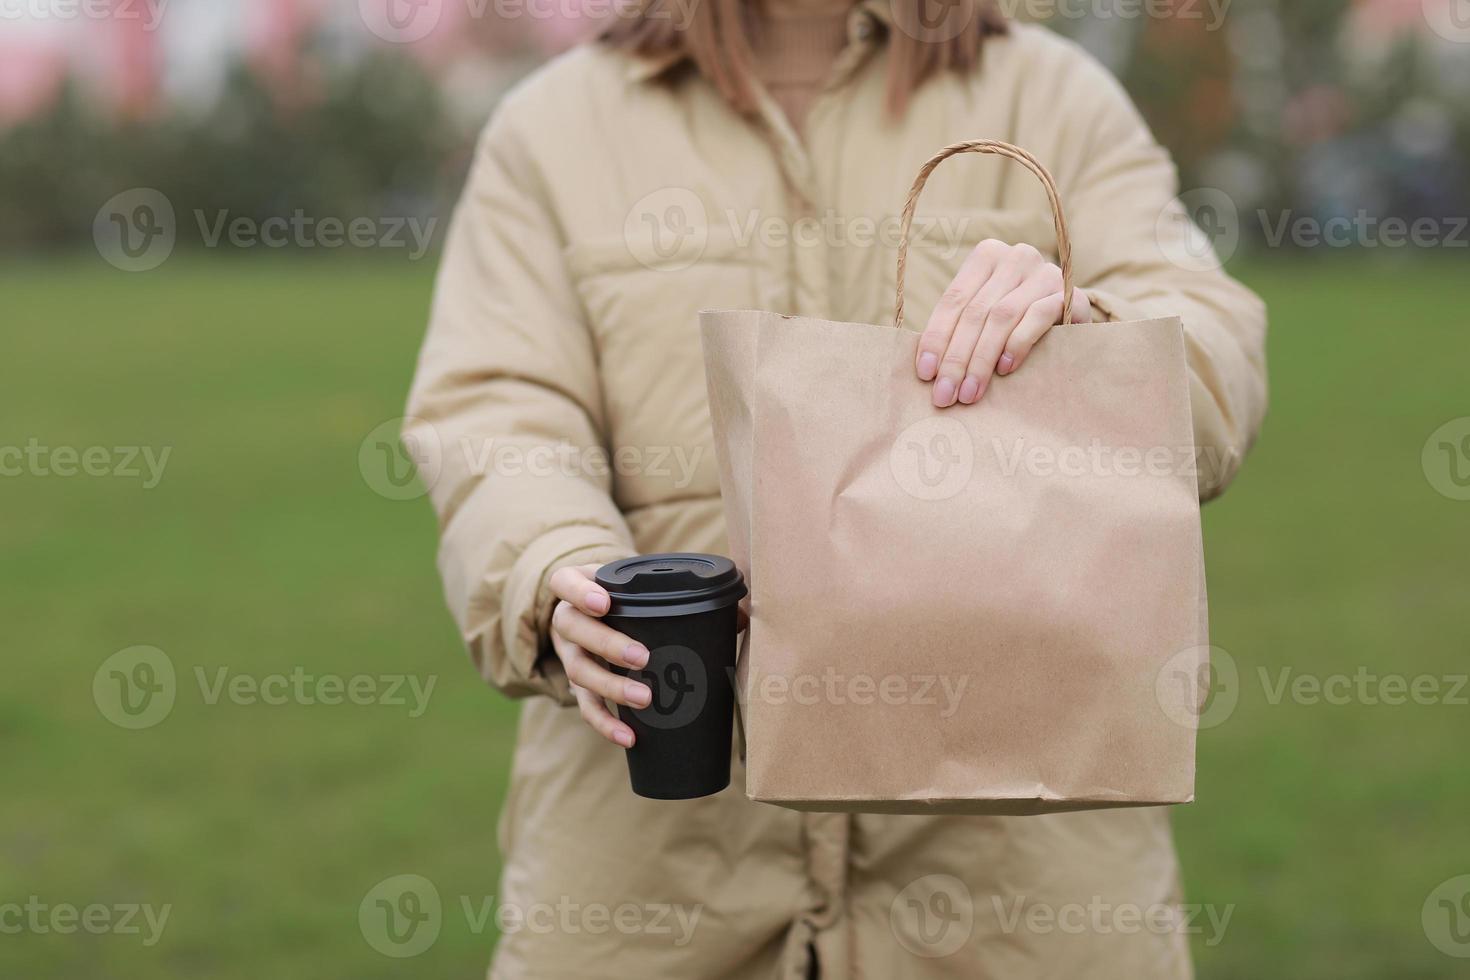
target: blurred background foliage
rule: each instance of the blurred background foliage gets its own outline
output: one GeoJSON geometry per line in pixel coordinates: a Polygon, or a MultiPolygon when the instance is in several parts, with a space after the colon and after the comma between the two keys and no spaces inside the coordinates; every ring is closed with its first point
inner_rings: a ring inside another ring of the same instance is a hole
{"type": "Polygon", "coordinates": [[[1122,79],[1160,140],[1176,156],[1183,190],[1207,186],[1225,191],[1241,211],[1245,245],[1269,245],[1262,210],[1273,220],[1286,213],[1322,220],[1367,214],[1408,220],[1466,215],[1470,197],[1470,33],[1447,37],[1433,29],[1437,0],[1228,0],[1218,13],[1199,0],[1169,0],[1177,15],[1172,18],[1094,19],[1052,18],[1051,22],[1099,54],[1122,79]]]}
{"type": "MultiPolygon", "coordinates": [[[[474,19],[457,28],[453,58],[427,56],[413,45],[380,43],[360,29],[348,44],[339,21],[317,15],[272,42],[271,57],[234,49],[210,102],[170,98],[162,86],[121,108],[73,73],[0,133],[0,250],[86,244],[96,208],[124,188],[153,187],[189,209],[262,218],[301,209],[316,215],[442,216],[457,193],[474,135],[500,93],[546,56],[597,29],[594,18],[497,24],[474,19]]],[[[1426,11],[1442,0],[1161,0],[1171,16],[1079,16],[1086,4],[1039,4],[1042,19],[1086,45],[1119,75],[1180,167],[1183,189],[1218,187],[1236,204],[1245,247],[1272,244],[1269,232],[1282,216],[1437,218],[1470,212],[1470,33],[1457,41],[1436,32],[1426,11]]],[[[198,235],[186,222],[180,233],[186,244],[198,235]]]]}
{"type": "MultiPolygon", "coordinates": [[[[286,102],[242,61],[232,65],[217,103],[208,115],[177,113],[146,121],[122,119],[104,112],[73,83],[66,86],[51,109],[0,134],[0,246],[15,249],[73,246],[90,243],[95,207],[125,188],[151,187],[192,210],[263,220],[300,209],[311,215],[410,217],[435,214],[461,178],[464,137],[448,119],[442,92],[416,63],[385,50],[328,71],[312,99],[286,102]]],[[[200,244],[198,230],[185,220],[180,229],[182,242],[200,244]]]]}

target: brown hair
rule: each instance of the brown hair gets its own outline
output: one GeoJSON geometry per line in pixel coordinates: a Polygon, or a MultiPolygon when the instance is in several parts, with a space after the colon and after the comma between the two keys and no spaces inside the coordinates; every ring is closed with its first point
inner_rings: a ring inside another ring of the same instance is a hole
{"type": "MultiPolygon", "coordinates": [[[[688,59],[739,112],[750,114],[757,109],[752,85],[751,18],[752,6],[781,0],[692,0],[687,23],[680,24],[676,0],[644,0],[634,14],[618,16],[600,37],[603,42],[641,57],[673,62],[688,59]]],[[[944,0],[887,0],[893,21],[888,30],[889,59],[887,93],[888,108],[896,115],[902,113],[915,89],[943,70],[965,71],[977,65],[985,38],[1007,33],[1007,21],[993,0],[958,0],[947,5],[946,24],[930,25],[925,18],[929,4],[944,4],[944,0]]]]}

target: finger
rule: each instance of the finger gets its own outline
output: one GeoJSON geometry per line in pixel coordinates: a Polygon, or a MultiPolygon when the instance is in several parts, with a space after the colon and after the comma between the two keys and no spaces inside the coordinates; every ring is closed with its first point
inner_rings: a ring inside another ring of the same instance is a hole
{"type": "Polygon", "coordinates": [[[553,633],[562,637],[589,653],[611,663],[633,669],[641,669],[647,665],[650,653],[645,646],[620,633],[599,620],[588,616],[567,603],[561,603],[553,613],[552,622],[553,633]]]}
{"type": "MultiPolygon", "coordinates": [[[[1013,373],[1027,358],[1038,341],[1048,333],[1061,318],[1064,300],[1061,291],[1036,302],[1011,335],[1004,352],[998,362],[997,372],[1003,376],[1013,373]]],[[[1075,289],[1071,323],[1090,323],[1092,319],[1091,303],[1083,290],[1075,289]]]]}
{"type": "Polygon", "coordinates": [[[607,669],[603,662],[593,657],[574,643],[553,632],[552,638],[568,679],[573,684],[587,689],[598,696],[634,708],[646,707],[652,701],[652,692],[647,686],[637,681],[618,675],[607,669]]]}
{"type": "Polygon", "coordinates": [[[951,339],[961,313],[1009,249],[1004,243],[991,239],[982,242],[973,249],[962,264],[960,269],[934,309],[920,338],[916,359],[916,370],[921,381],[932,382],[938,375],[941,358],[951,339]]]}
{"type": "Polygon", "coordinates": [[[635,739],[632,729],[615,717],[607,707],[604,701],[588,690],[574,685],[572,689],[576,698],[580,714],[593,729],[608,740],[625,748],[631,748],[635,739]]]}
{"type": "Polygon", "coordinates": [[[1078,288],[1073,289],[1073,301],[1070,322],[1078,324],[1091,324],[1095,318],[1095,313],[1090,298],[1085,290],[1078,288]]]}
{"type": "Polygon", "coordinates": [[[1012,373],[1024,362],[1037,342],[1056,325],[1062,314],[1063,300],[1061,294],[1054,294],[1035,303],[1008,339],[998,370],[1004,375],[1012,373]]]}
{"type": "Polygon", "coordinates": [[[955,403],[963,380],[993,306],[1023,282],[1034,263],[1040,263],[1040,254],[1033,248],[1018,245],[999,265],[960,315],[959,323],[941,362],[940,375],[933,390],[933,404],[943,409],[955,403]]]}
{"type": "Polygon", "coordinates": [[[571,603],[589,616],[603,616],[610,608],[610,597],[604,588],[596,584],[594,577],[598,566],[594,565],[564,566],[553,573],[548,583],[549,590],[557,598],[571,603]]]}
{"type": "Polygon", "coordinates": [[[1024,281],[992,307],[968,367],[966,376],[960,387],[959,398],[962,403],[973,404],[982,398],[990,383],[1011,335],[1034,304],[1060,289],[1061,273],[1054,266],[1043,265],[1030,273],[1024,281]]]}

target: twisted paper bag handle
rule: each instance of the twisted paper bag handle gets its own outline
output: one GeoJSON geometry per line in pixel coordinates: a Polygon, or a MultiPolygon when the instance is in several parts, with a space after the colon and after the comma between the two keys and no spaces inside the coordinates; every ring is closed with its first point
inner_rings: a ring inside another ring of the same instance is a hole
{"type": "Polygon", "coordinates": [[[1004,156],[1023,164],[1039,178],[1046,192],[1053,214],[1058,245],[1058,256],[1063,278],[1064,306],[1061,321],[1064,325],[1070,321],[1074,295],[1070,240],[1058,191],[1054,179],[1044,166],[1029,152],[1011,144],[995,140],[982,139],[961,142],[947,146],[928,160],[920,170],[912,186],[903,211],[898,255],[894,323],[899,330],[903,328],[904,288],[911,226],[918,199],[930,175],[941,162],[954,155],[971,152],[1004,156]]]}

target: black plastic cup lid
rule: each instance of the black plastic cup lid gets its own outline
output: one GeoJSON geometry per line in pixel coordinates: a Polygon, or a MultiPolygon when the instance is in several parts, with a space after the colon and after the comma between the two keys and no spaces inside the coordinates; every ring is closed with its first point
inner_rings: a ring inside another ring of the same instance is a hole
{"type": "Polygon", "coordinates": [[[715,610],[737,604],[748,592],[740,572],[731,560],[720,556],[686,553],[638,556],[613,562],[600,568],[595,575],[596,582],[611,594],[611,615],[635,617],[652,617],[690,614],[715,610]]]}

